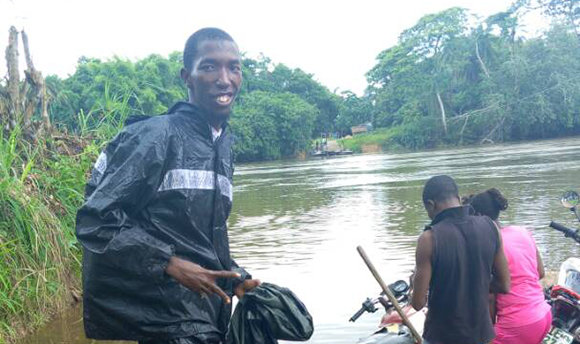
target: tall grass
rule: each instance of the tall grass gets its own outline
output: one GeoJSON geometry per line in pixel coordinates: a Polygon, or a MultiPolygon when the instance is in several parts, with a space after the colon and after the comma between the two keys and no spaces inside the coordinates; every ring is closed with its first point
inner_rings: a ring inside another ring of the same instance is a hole
{"type": "Polygon", "coordinates": [[[48,142],[27,143],[17,127],[9,136],[3,136],[0,128],[0,344],[7,343],[35,329],[73,301],[71,294],[80,290],[80,265],[81,251],[76,239],[74,229],[76,211],[83,201],[84,187],[91,166],[105,142],[117,133],[131,112],[128,102],[129,94],[111,95],[107,88],[101,101],[87,114],[79,114],[81,137],[70,137],[64,142],[47,138],[48,142]]]}
{"type": "Polygon", "coordinates": [[[45,155],[44,143],[38,143],[34,147],[23,140],[17,128],[7,137],[0,137],[0,343],[4,343],[39,325],[70,302],[70,291],[78,285],[79,251],[74,240],[73,223],[74,209],[82,199],[79,189],[84,178],[78,171],[87,166],[77,158],[45,155]],[[58,207],[63,207],[62,211],[58,211],[58,207]]]}
{"type": "Polygon", "coordinates": [[[130,100],[135,97],[133,93],[128,91],[121,93],[111,93],[108,82],[104,87],[104,92],[102,98],[96,103],[93,106],[89,112],[85,113],[81,110],[78,116],[78,120],[81,137],[92,137],[97,141],[103,143],[112,137],[122,129],[125,121],[132,113],[141,111],[135,111],[130,105],[130,100]]]}

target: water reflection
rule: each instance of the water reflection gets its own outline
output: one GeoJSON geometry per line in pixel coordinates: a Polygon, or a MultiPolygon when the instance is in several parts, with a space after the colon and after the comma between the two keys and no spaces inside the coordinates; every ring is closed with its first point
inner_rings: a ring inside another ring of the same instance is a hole
{"type": "MultiPolygon", "coordinates": [[[[358,245],[363,245],[385,280],[390,281],[407,277],[413,265],[416,238],[428,220],[421,201],[421,189],[426,179],[437,174],[449,174],[456,178],[463,194],[478,192],[490,187],[500,188],[510,202],[510,208],[502,218],[502,222],[525,225],[532,229],[548,269],[555,269],[568,256],[580,256],[580,247],[547,226],[552,219],[574,227],[576,221],[559,203],[560,194],[567,189],[579,189],[577,181],[580,170],[580,140],[570,139],[521,144],[467,148],[400,154],[381,154],[306,161],[290,161],[238,166],[235,177],[234,207],[230,222],[231,249],[235,258],[258,278],[291,288],[305,303],[315,318],[316,331],[310,343],[355,343],[357,338],[367,335],[377,326],[381,314],[365,315],[355,324],[348,323],[348,319],[366,297],[376,295],[380,290],[354,249],[358,245]]],[[[54,327],[50,338],[55,342],[90,343],[83,341],[78,317],[54,327]]],[[[46,336],[28,338],[25,344],[50,343],[46,336]]]]}

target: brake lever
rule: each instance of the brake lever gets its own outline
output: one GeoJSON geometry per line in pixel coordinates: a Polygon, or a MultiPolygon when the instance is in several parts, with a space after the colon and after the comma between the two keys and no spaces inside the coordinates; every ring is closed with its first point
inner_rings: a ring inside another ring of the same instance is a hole
{"type": "Polygon", "coordinates": [[[379,296],[378,301],[379,299],[379,303],[385,308],[385,311],[387,311],[394,306],[392,306],[392,305],[387,298],[383,296],[379,296]]]}

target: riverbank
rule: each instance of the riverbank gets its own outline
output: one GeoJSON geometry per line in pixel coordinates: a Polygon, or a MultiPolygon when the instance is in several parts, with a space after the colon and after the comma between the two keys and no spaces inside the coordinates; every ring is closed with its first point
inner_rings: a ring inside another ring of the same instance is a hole
{"type": "Polygon", "coordinates": [[[80,261],[81,253],[74,234],[75,213],[83,198],[83,191],[88,169],[95,157],[95,147],[82,145],[79,140],[72,138],[30,144],[14,133],[10,138],[0,138],[0,343],[9,343],[31,332],[78,300],[80,293],[80,261]]]}
{"type": "Polygon", "coordinates": [[[400,143],[402,138],[400,135],[401,132],[400,127],[395,127],[391,128],[379,128],[371,132],[343,138],[336,140],[337,144],[344,149],[352,151],[359,154],[372,153],[402,153],[421,152],[445,149],[464,148],[473,148],[483,146],[498,146],[514,144],[526,144],[532,142],[541,142],[557,140],[565,140],[578,137],[578,135],[570,135],[561,137],[540,139],[531,141],[529,140],[520,140],[505,142],[488,142],[476,144],[463,144],[459,145],[453,144],[446,145],[441,143],[427,146],[428,147],[413,149],[407,148],[400,143]]]}
{"type": "MultiPolygon", "coordinates": [[[[400,126],[388,128],[379,128],[374,131],[344,138],[338,140],[338,143],[345,149],[350,150],[356,153],[368,153],[391,152],[403,152],[416,150],[423,150],[431,148],[435,148],[435,145],[424,142],[419,145],[415,142],[411,142],[407,136],[411,135],[405,128],[400,126]]],[[[418,137],[411,141],[417,141],[418,137]]]]}

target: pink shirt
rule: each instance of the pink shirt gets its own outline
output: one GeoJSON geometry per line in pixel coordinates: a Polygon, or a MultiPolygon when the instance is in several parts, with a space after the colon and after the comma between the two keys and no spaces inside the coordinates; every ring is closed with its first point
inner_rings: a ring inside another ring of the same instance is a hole
{"type": "Polygon", "coordinates": [[[497,295],[496,304],[498,320],[496,326],[507,328],[525,326],[540,320],[550,311],[550,307],[544,299],[543,291],[539,281],[539,275],[537,269],[536,244],[530,233],[526,228],[517,226],[508,226],[501,229],[504,249],[508,262],[511,279],[511,286],[510,293],[497,295]]]}

